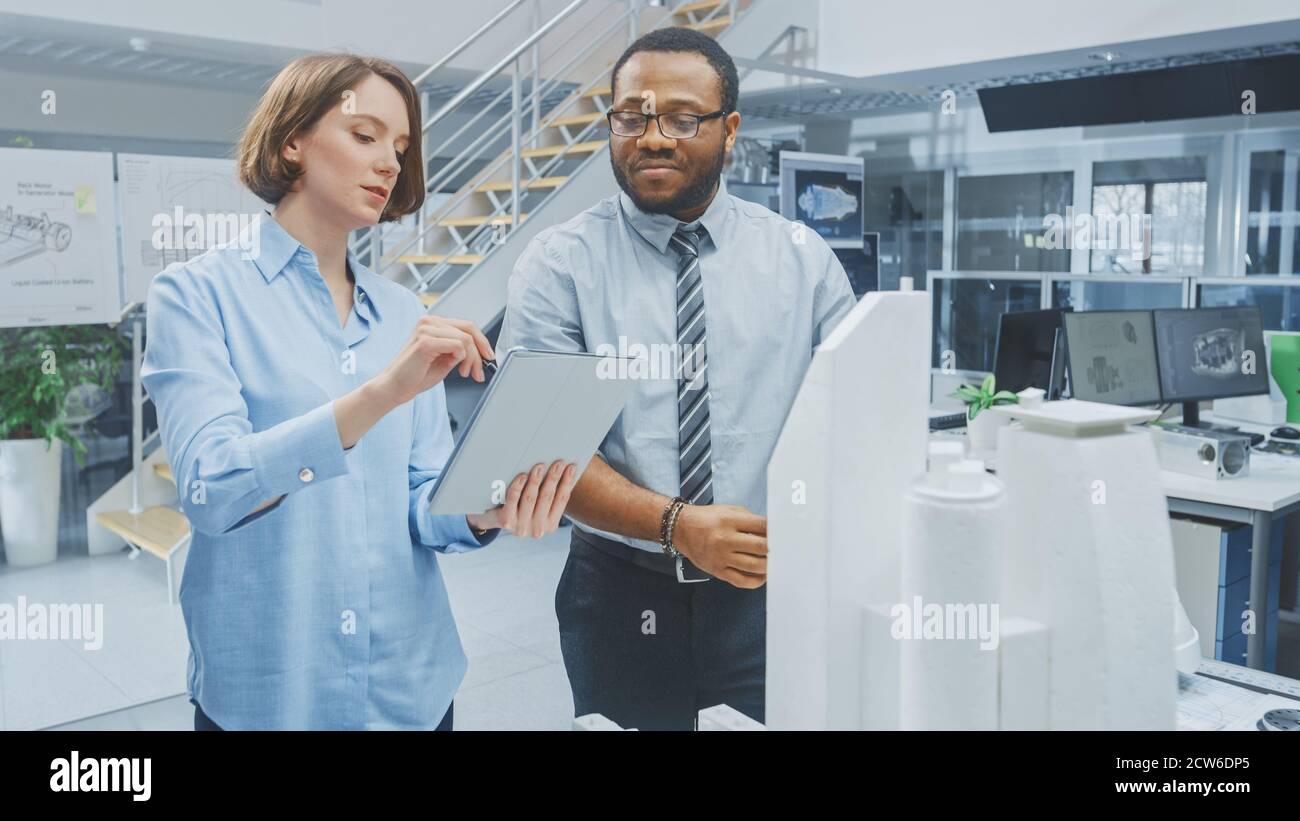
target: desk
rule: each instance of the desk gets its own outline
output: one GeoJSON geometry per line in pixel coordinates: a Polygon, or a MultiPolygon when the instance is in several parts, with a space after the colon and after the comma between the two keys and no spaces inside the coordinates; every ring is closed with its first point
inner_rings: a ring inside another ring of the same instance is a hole
{"type": "MultiPolygon", "coordinates": [[[[1247,636],[1247,667],[1263,669],[1269,607],[1268,594],[1268,577],[1271,531],[1275,520],[1300,509],[1300,457],[1280,456],[1277,459],[1293,459],[1296,465],[1295,472],[1257,471],[1253,468],[1247,477],[1220,480],[1204,479],[1162,470],[1161,479],[1170,512],[1247,524],[1252,527],[1250,603],[1257,615],[1255,634],[1247,636]]],[[[1242,432],[1268,433],[1271,427],[1223,419],[1216,420],[1211,413],[1202,413],[1203,421],[1238,426],[1242,432]]],[[[1252,461],[1262,456],[1252,452],[1252,461]]]]}

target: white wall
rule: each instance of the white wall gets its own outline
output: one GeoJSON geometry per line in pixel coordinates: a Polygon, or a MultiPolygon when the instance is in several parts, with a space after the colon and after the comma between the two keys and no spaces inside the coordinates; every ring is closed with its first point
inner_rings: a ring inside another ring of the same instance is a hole
{"type": "Polygon", "coordinates": [[[256,94],[161,85],[100,76],[68,75],[0,70],[0,111],[5,112],[0,127],[7,130],[171,140],[175,139],[233,143],[257,99],[256,94]],[[54,114],[42,114],[42,94],[46,88],[56,93],[54,114]]]}
{"type": "Polygon", "coordinates": [[[1102,0],[1042,3],[1036,0],[925,0],[921,2],[885,2],[881,0],[819,0],[819,70],[859,77],[885,75],[1030,55],[1083,49],[1211,31],[1267,24],[1300,17],[1300,5],[1294,0],[1102,0]]]}

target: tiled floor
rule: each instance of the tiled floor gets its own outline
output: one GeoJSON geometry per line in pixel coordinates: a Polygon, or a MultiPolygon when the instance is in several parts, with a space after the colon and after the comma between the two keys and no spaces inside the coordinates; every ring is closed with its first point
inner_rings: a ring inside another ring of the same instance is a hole
{"type": "Polygon", "coordinates": [[[7,729],[37,729],[154,700],[184,691],[187,640],[179,608],[167,604],[165,564],[145,553],[133,560],[126,551],[102,556],[63,557],[51,564],[26,570],[0,566],[0,600],[15,605],[21,595],[31,604],[102,604],[102,647],[89,650],[81,640],[39,640],[5,641],[0,648],[0,727],[7,729]]]}
{"type": "MultiPolygon", "coordinates": [[[[19,590],[31,601],[104,601],[105,647],[97,651],[83,650],[78,642],[6,642],[0,662],[0,729],[192,729],[193,708],[184,694],[187,646],[179,608],[166,606],[162,564],[143,556],[132,562],[123,555],[88,559],[66,559],[42,569],[0,573],[0,600],[13,600],[19,590]]],[[[574,707],[560,655],[553,597],[569,549],[567,527],[542,540],[526,541],[504,536],[487,549],[440,558],[470,668],[456,698],[455,729],[569,729],[574,707]]]]}

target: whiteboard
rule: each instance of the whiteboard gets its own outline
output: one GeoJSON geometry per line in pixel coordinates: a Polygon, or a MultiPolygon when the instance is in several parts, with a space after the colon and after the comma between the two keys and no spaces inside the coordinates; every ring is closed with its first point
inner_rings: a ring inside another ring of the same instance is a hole
{"type": "Polygon", "coordinates": [[[121,153],[117,155],[118,182],[122,213],[124,302],[146,302],[148,289],[154,277],[170,263],[191,259],[211,247],[236,240],[236,229],[241,230],[268,207],[237,180],[235,160],[121,153]]]}
{"type": "Polygon", "coordinates": [[[112,158],[110,153],[12,148],[0,148],[0,327],[102,323],[118,319],[121,305],[117,258],[116,221],[112,158]]]}

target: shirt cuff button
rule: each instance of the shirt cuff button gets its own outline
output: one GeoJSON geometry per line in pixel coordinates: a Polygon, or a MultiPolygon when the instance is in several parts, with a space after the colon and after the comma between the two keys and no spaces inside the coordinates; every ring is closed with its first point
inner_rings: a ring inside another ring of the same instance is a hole
{"type": "Polygon", "coordinates": [[[309,468],[304,467],[299,471],[298,477],[302,483],[309,483],[313,481],[314,477],[314,472],[309,468]]]}

